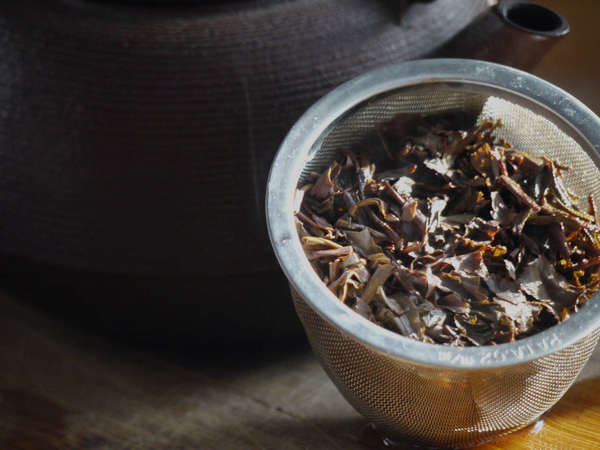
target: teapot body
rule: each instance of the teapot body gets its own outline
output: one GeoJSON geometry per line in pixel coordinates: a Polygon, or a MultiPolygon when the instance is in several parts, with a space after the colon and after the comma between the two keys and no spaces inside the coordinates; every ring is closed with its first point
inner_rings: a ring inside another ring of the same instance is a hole
{"type": "Polygon", "coordinates": [[[7,284],[25,285],[34,273],[45,300],[56,291],[67,308],[90,311],[104,323],[119,315],[121,329],[141,330],[168,315],[172,327],[186,333],[209,332],[212,325],[197,326],[202,317],[222,318],[243,303],[247,311],[238,323],[229,316],[230,329],[244,330],[245,335],[273,331],[267,322],[278,315],[279,303],[289,304],[284,292],[271,287],[283,284],[268,242],[264,216],[264,194],[269,165],[288,128],[311,103],[338,84],[378,65],[421,57],[435,51],[489,7],[487,0],[405,3],[401,12],[391,2],[362,0],[249,1],[223,6],[148,7],[74,0],[25,0],[3,2],[0,8],[0,165],[2,172],[0,179],[0,253],[6,261],[7,284]],[[272,307],[248,308],[249,299],[259,299],[272,307]],[[196,304],[197,321],[189,321],[190,304],[196,304]],[[186,323],[178,326],[178,314],[186,323]]]}

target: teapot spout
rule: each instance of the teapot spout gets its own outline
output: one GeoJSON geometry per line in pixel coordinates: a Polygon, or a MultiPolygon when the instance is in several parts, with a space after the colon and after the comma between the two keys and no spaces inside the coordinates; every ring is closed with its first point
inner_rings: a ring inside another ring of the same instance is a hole
{"type": "Polygon", "coordinates": [[[566,19],[552,9],[536,3],[518,0],[504,0],[492,7],[435,52],[432,56],[466,58],[477,59],[500,63],[528,71],[535,67],[555,44],[569,32],[570,28],[566,19]]]}

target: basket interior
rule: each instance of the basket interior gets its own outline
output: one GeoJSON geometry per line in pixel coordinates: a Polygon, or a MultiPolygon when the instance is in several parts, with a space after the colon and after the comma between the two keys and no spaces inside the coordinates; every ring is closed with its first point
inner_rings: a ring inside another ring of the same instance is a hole
{"type": "Polygon", "coordinates": [[[332,122],[320,138],[315,143],[308,154],[297,184],[302,185],[311,172],[320,172],[331,163],[339,149],[346,148],[366,141],[374,145],[382,145],[376,134],[377,129],[399,113],[424,117],[450,114],[455,115],[457,127],[469,128],[483,118],[501,119],[504,126],[495,131],[495,135],[512,143],[515,148],[528,153],[547,156],[573,169],[564,173],[565,183],[570,190],[581,196],[580,205],[585,208],[587,204],[587,195],[591,193],[596,203],[600,197],[600,162],[591,147],[564,118],[526,98],[490,86],[462,83],[437,83],[433,82],[399,89],[365,100],[332,122]]]}

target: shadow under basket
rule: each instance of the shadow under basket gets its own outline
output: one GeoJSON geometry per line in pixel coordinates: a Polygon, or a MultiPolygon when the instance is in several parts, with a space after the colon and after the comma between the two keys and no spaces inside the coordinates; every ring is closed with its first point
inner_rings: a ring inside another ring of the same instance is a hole
{"type": "Polygon", "coordinates": [[[337,150],[368,140],[375,129],[400,113],[419,118],[451,113],[457,120],[457,125],[469,127],[484,118],[501,119],[504,125],[495,133],[525,152],[544,155],[572,167],[564,180],[572,191],[600,199],[600,160],[596,148],[600,148],[600,120],[587,108],[567,93],[532,75],[504,66],[479,61],[448,59],[416,61],[387,67],[368,73],[341,86],[318,102],[297,122],[282,145],[272,167],[267,194],[267,216],[272,244],[290,284],[295,307],[314,350],[325,370],[347,400],[391,439],[409,439],[423,444],[444,447],[472,446],[504,435],[529,425],[555,404],[572,384],[591,355],[600,335],[600,311],[597,294],[568,320],[540,333],[511,343],[492,346],[461,348],[417,342],[371,323],[341,303],[320,280],[305,256],[295,228],[294,216],[296,187],[312,172],[319,172],[330,164],[337,150]]]}

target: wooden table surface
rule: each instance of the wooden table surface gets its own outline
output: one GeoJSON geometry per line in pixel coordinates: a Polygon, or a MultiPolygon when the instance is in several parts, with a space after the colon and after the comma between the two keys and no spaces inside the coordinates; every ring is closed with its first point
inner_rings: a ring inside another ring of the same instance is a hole
{"type": "MultiPolygon", "coordinates": [[[[152,351],[92,334],[0,292],[0,449],[262,449],[334,449],[355,450],[371,448],[363,432],[366,422],[342,398],[305,345],[271,352],[208,353],[194,350],[193,346],[178,354],[152,351]]],[[[526,449],[600,448],[600,350],[597,350],[573,387],[537,426],[481,447],[488,449],[513,448],[526,449]]],[[[573,93],[600,113],[598,34],[595,22],[600,15],[600,3],[595,0],[568,2],[557,0],[540,0],[565,15],[574,31],[551,52],[535,72],[573,93]]]]}
{"type": "MultiPolygon", "coordinates": [[[[214,355],[191,351],[185,356],[143,350],[122,342],[118,343],[87,333],[5,295],[0,296],[0,449],[11,449],[316,449],[364,450],[370,448],[363,434],[366,423],[342,398],[306,347],[271,353],[233,353],[214,355]]],[[[600,351],[596,351],[575,385],[545,418],[540,431],[537,427],[483,447],[488,449],[509,448],[592,448],[600,446],[600,351]]]]}

